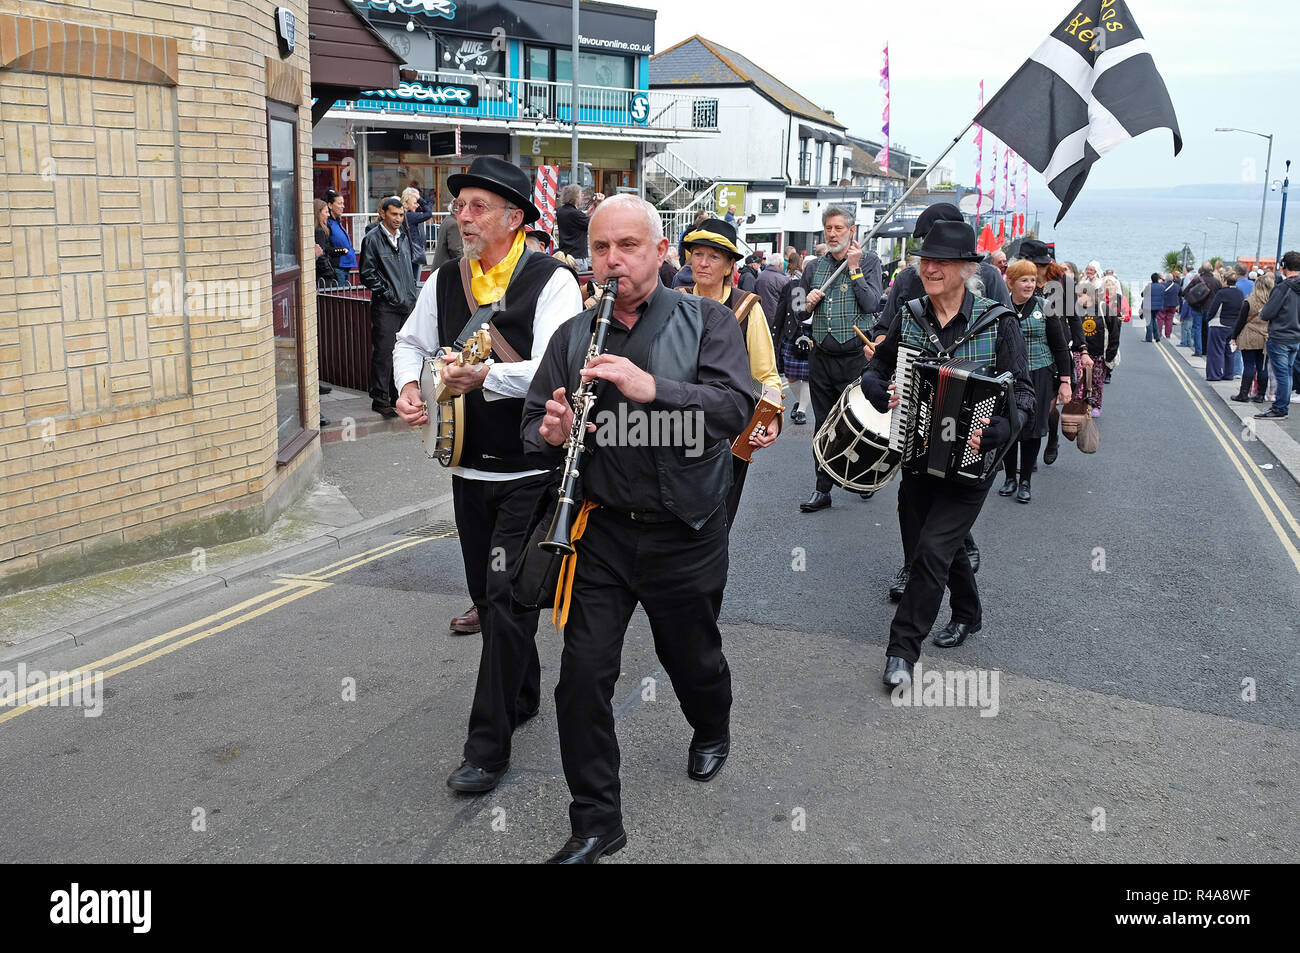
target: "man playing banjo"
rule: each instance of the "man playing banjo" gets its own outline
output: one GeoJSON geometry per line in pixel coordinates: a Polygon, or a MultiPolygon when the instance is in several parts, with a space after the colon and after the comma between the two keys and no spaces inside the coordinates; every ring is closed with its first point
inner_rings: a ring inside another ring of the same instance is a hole
{"type": "Polygon", "coordinates": [[[397,336],[393,362],[398,391],[397,412],[412,427],[429,422],[424,403],[434,396],[421,393],[418,382],[425,357],[454,345],[491,318],[493,363],[458,366],[449,355],[440,379],[451,393],[466,395],[466,430],[460,466],[452,467],[454,507],[467,582],[482,633],[482,652],[463,761],[446,782],[460,793],[490,792],[508,770],[512,735],[516,725],[538,713],[540,702],[540,665],[534,640],[539,613],[517,611],[511,601],[510,579],[538,500],[549,484],[548,473],[525,463],[519,428],[525,396],[554,330],[584,307],[572,274],[554,258],[525,249],[525,227],[541,216],[529,198],[531,188],[527,174],[498,157],[480,157],[463,173],[447,177],[466,257],[440,266],[423,287],[414,310],[397,336]]]}

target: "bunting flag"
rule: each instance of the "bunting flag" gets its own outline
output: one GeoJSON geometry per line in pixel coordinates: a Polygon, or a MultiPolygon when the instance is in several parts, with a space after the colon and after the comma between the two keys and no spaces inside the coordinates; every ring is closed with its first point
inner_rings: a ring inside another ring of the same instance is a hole
{"type": "Polygon", "coordinates": [[[884,147],[876,158],[876,163],[888,178],[888,172],[890,156],[890,89],[889,66],[889,48],[887,42],[884,48],[884,66],[880,73],[880,85],[884,92],[884,104],[882,116],[883,123],[882,130],[884,137],[884,147]]]}
{"type": "Polygon", "coordinates": [[[1014,211],[1015,204],[1013,195],[1010,186],[1009,171],[1012,149],[1008,144],[1005,148],[1003,158],[1003,181],[1004,211],[1014,211]]]}
{"type": "Polygon", "coordinates": [[[996,247],[1002,247],[1006,242],[1005,218],[1001,218],[999,221],[999,228],[996,240],[996,247]]]}
{"type": "Polygon", "coordinates": [[[989,185],[988,192],[988,199],[990,214],[994,213],[997,209],[996,196],[996,188],[999,148],[999,143],[995,138],[992,149],[992,161],[988,181],[989,185]]]}
{"type": "MultiPolygon", "coordinates": [[[[977,121],[975,125],[976,133],[974,139],[974,143],[977,149],[977,162],[975,178],[975,186],[977,193],[977,205],[975,215],[975,226],[977,230],[983,205],[984,193],[982,187],[983,145],[983,128],[977,121]]],[[[979,84],[979,95],[980,111],[982,112],[984,104],[984,82],[982,79],[979,84]]]]}
{"type": "Polygon", "coordinates": [[[1139,29],[1123,0],[1082,0],[977,115],[974,120],[1007,142],[1047,179],[1049,188],[1061,201],[1058,224],[1080,193],[1092,165],[1103,155],[1137,135],[1160,127],[1172,131],[1175,156],[1182,150],[1182,140],[1173,105],[1139,29]]]}
{"type": "MultiPolygon", "coordinates": [[[[1023,177],[1020,198],[1020,202],[1023,212],[1027,213],[1029,205],[1028,201],[1029,185],[1029,166],[1027,161],[1022,159],[1021,166],[1023,177]]],[[[1026,216],[1022,214],[1021,228],[1023,235],[1025,232],[1025,220],[1026,216]]]]}
{"type": "Polygon", "coordinates": [[[990,225],[986,223],[979,235],[977,242],[976,250],[981,253],[986,253],[994,250],[998,247],[990,225]]]}

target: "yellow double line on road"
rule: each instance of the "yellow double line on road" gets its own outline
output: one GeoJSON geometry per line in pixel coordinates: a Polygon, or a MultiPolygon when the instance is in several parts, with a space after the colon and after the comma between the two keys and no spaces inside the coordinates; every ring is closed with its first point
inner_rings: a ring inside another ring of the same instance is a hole
{"type": "Polygon", "coordinates": [[[1237,435],[1218,415],[1185,370],[1166,349],[1158,344],[1157,350],[1168,365],[1237,470],[1288,554],[1298,573],[1300,573],[1300,524],[1266,479],[1261,475],[1237,435]],[[1265,494],[1271,500],[1273,507],[1265,500],[1265,494]]]}
{"type": "Polygon", "coordinates": [[[0,699],[0,717],[0,725],[36,707],[44,707],[77,690],[82,682],[92,680],[97,673],[104,679],[144,664],[213,635],[230,629],[332,585],[328,580],[363,565],[428,541],[453,535],[448,533],[433,537],[396,540],[344,559],[307,574],[279,574],[277,585],[269,591],[170,631],[60,675],[58,679],[46,679],[18,689],[11,695],[0,699]]]}

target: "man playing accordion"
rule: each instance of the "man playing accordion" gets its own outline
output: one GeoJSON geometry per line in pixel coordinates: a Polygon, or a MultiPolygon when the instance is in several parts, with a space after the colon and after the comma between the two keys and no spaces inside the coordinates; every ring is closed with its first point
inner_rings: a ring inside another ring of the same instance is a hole
{"type": "MultiPolygon", "coordinates": [[[[872,357],[861,379],[863,395],[881,412],[900,404],[893,383],[900,345],[947,359],[979,362],[990,376],[1008,372],[1012,377],[1012,397],[1004,416],[983,417],[969,435],[969,446],[978,453],[1004,449],[1034,409],[1034,393],[1027,374],[1026,347],[1014,312],[968,290],[965,283],[974,275],[981,257],[975,250],[975,233],[965,222],[937,222],[920,248],[920,275],[927,294],[901,309],[877,347],[863,349],[872,357]]],[[[998,470],[993,466],[979,483],[965,484],[903,467],[899,494],[899,518],[906,562],[911,566],[911,574],[891,625],[884,681],[889,688],[909,681],[922,643],[936,620],[945,585],[951,590],[952,619],[934,643],[944,648],[959,645],[982,625],[982,610],[974,575],[963,546],[998,470]]]]}

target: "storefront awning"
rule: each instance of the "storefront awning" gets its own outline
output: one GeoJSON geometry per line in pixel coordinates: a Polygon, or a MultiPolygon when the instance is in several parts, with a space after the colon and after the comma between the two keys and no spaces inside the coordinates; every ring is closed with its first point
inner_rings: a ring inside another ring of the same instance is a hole
{"type": "Polygon", "coordinates": [[[380,36],[348,0],[309,0],[308,23],[311,35],[310,58],[313,103],[312,112],[313,125],[319,122],[337,100],[354,98],[359,91],[396,88],[400,82],[399,71],[404,61],[380,36]]]}

